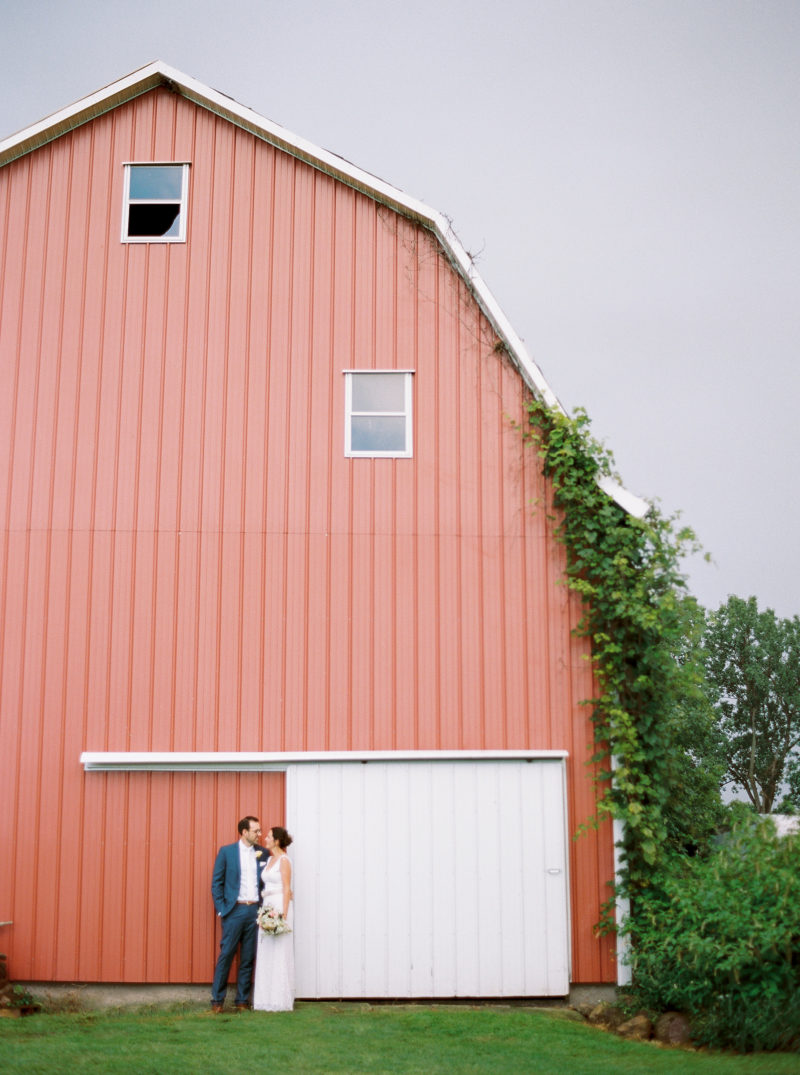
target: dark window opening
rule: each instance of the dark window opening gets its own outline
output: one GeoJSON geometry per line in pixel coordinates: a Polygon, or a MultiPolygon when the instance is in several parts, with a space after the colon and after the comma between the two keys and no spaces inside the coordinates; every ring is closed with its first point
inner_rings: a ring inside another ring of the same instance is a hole
{"type": "Polygon", "coordinates": [[[128,223],[128,235],[132,237],[177,237],[180,233],[180,204],[130,204],[129,208],[128,223]]]}

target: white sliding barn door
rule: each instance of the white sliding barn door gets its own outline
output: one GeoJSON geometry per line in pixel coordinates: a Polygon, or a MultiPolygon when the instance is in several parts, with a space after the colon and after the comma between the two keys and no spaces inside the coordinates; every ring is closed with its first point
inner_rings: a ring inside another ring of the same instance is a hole
{"type": "Polygon", "coordinates": [[[291,850],[295,871],[295,947],[298,997],[485,997],[566,995],[569,990],[569,948],[564,769],[561,761],[390,761],[305,763],[290,767],[287,774],[287,817],[295,842],[291,850]]]}

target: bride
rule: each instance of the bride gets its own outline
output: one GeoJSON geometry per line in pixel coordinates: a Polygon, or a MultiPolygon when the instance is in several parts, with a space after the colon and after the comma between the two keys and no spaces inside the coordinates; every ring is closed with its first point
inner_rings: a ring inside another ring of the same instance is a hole
{"type": "MultiPolygon", "coordinates": [[[[270,1011],[292,1011],[294,999],[294,968],[293,935],[290,929],[280,933],[266,932],[259,924],[253,995],[253,1010],[270,1011]]],[[[292,917],[290,913],[292,865],[285,849],[292,843],[292,838],[285,828],[276,825],[267,834],[264,844],[270,856],[262,871],[263,886],[261,919],[268,905],[291,926],[292,917]]]]}

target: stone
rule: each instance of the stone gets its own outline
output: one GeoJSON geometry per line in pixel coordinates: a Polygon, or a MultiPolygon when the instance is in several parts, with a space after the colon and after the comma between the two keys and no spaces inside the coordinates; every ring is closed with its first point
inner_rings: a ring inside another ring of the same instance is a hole
{"type": "Polygon", "coordinates": [[[587,1017],[591,1024],[605,1028],[614,1030],[625,1021],[625,1014],[619,1007],[605,1002],[601,1002],[594,1006],[587,1017]]]}
{"type": "Polygon", "coordinates": [[[653,1027],[652,1023],[648,1017],[642,1013],[640,1013],[620,1024],[616,1029],[618,1035],[630,1040],[646,1041],[651,1039],[653,1032],[653,1027]]]}
{"type": "Polygon", "coordinates": [[[685,1045],[691,1042],[691,1031],[689,1019],[685,1014],[673,1011],[661,1013],[656,1022],[654,1032],[655,1039],[663,1044],[674,1045],[685,1045]]]}
{"type": "Polygon", "coordinates": [[[591,1002],[582,1002],[573,1005],[573,1009],[582,1016],[588,1019],[591,1013],[597,1005],[591,1002]]]}

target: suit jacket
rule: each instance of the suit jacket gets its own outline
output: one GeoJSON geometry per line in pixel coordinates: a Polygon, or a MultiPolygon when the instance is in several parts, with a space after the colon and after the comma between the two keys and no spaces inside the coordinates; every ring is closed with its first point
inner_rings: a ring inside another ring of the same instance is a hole
{"type": "MultiPolygon", "coordinates": [[[[241,876],[239,850],[239,841],[232,844],[222,846],[217,853],[212,875],[211,891],[217,913],[223,917],[230,913],[237,903],[240,887],[241,876]]],[[[261,871],[269,856],[265,848],[255,844],[257,863],[258,894],[260,899],[263,886],[261,871]]]]}

